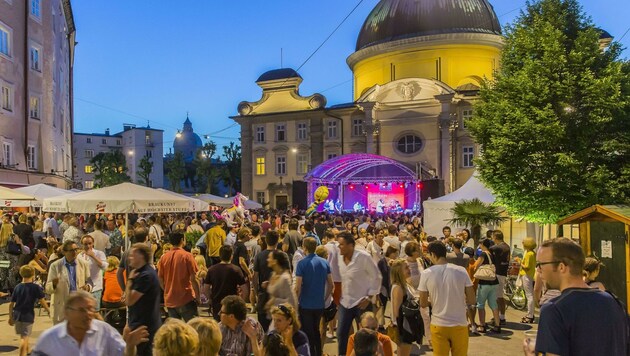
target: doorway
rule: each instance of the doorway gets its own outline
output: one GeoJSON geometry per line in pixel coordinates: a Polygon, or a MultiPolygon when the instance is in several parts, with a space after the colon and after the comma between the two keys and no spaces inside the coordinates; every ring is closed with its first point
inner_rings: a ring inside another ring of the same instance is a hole
{"type": "Polygon", "coordinates": [[[288,196],[286,195],[276,195],[275,198],[275,208],[279,210],[286,210],[288,206],[288,196]]]}

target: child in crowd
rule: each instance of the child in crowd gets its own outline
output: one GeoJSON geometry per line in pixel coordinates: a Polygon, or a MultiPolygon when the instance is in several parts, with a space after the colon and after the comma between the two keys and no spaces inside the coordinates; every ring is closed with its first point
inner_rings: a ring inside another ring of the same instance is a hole
{"type": "Polygon", "coordinates": [[[31,266],[25,265],[20,268],[19,273],[22,278],[22,282],[15,287],[9,306],[9,325],[14,326],[17,335],[21,338],[19,350],[19,356],[25,356],[30,353],[29,340],[35,316],[34,309],[38,300],[42,307],[47,311],[50,317],[50,312],[42,287],[32,282],[34,281],[35,271],[31,266]]]}
{"type": "MultiPolygon", "coordinates": [[[[118,308],[124,306],[122,302],[122,296],[123,292],[117,280],[117,271],[121,261],[115,256],[109,256],[107,259],[108,265],[104,273],[103,280],[104,289],[102,299],[103,303],[102,304],[103,308],[118,308]]],[[[126,271],[122,272],[126,274],[126,271]]]]}

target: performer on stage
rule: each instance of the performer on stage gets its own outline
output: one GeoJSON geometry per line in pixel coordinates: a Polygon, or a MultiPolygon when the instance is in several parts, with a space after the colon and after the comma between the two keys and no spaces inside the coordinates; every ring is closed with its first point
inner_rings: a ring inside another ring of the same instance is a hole
{"type": "Polygon", "coordinates": [[[379,199],[379,200],[376,207],[376,212],[379,213],[384,213],[384,203],[382,199],[379,199]]]}
{"type": "Polygon", "coordinates": [[[356,201],[353,207],[354,212],[361,212],[363,210],[363,206],[357,201],[357,203],[356,201]]]}
{"type": "Polygon", "coordinates": [[[335,212],[335,205],[334,200],[330,199],[328,202],[328,204],[327,208],[329,212],[329,213],[334,214],[335,212]]]}
{"type": "Polygon", "coordinates": [[[342,205],[339,199],[337,199],[334,205],[335,210],[340,213],[342,213],[342,205]]]}

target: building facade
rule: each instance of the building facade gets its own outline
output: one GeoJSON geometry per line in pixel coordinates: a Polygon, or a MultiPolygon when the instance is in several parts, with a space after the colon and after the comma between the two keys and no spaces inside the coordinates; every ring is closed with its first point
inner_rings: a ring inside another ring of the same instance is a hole
{"type": "Polygon", "coordinates": [[[292,69],[273,70],[263,74],[256,82],[262,89],[262,98],[256,102],[243,101],[238,106],[239,115],[231,118],[241,125],[242,161],[242,191],[256,200],[276,208],[292,206],[296,188],[310,170],[326,160],[348,153],[372,153],[395,159],[417,172],[419,179],[440,180],[441,194],[451,192],[464,184],[474,171],[474,158],[480,153],[466,128],[466,120],[472,116],[472,108],[483,78],[491,78],[498,65],[503,41],[499,23],[491,5],[485,0],[430,1],[400,0],[381,0],[365,21],[357,40],[356,51],[346,59],[353,74],[353,102],[326,107],[326,97],[319,94],[304,97],[298,92],[302,77],[292,69]]]}
{"type": "Polygon", "coordinates": [[[5,0],[0,2],[0,141],[1,147],[0,185],[13,187],[44,183],[66,189],[71,187],[73,174],[72,151],[73,108],[73,67],[75,43],[75,27],[70,0],[5,0]]]}
{"type": "Polygon", "coordinates": [[[127,173],[133,183],[141,183],[142,179],[138,175],[141,171],[140,162],[146,155],[153,164],[152,172],[149,177],[149,186],[159,188],[163,187],[163,130],[159,130],[148,127],[137,127],[131,124],[125,124],[122,132],[111,134],[108,128],[104,134],[94,133],[73,133],[73,139],[74,149],[73,153],[75,166],[74,186],[79,189],[92,189],[94,185],[94,167],[90,161],[93,157],[102,152],[121,151],[125,157],[127,166],[127,173]]]}

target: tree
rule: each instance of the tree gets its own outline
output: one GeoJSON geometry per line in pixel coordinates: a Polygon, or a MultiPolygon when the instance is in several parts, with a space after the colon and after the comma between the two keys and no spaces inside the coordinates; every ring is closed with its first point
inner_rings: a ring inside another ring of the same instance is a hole
{"type": "Polygon", "coordinates": [[[212,161],[217,149],[216,144],[212,141],[208,141],[198,150],[197,155],[194,161],[194,165],[196,166],[196,177],[199,189],[203,188],[203,193],[212,193],[217,174],[217,170],[212,161]]]}
{"type": "Polygon", "coordinates": [[[168,177],[172,191],[181,192],[181,180],[186,176],[185,164],[183,154],[180,152],[176,152],[172,157],[165,162],[165,166],[166,176],[168,177]]]}
{"type": "Polygon", "coordinates": [[[229,195],[232,195],[234,190],[234,194],[238,191],[240,191],[241,173],[241,149],[240,145],[236,145],[234,142],[230,142],[230,146],[223,146],[224,155],[226,162],[222,173],[222,178],[226,184],[228,184],[229,195]]]}
{"type": "Polygon", "coordinates": [[[123,153],[119,149],[111,152],[103,152],[96,154],[90,161],[91,166],[92,164],[95,180],[94,187],[97,188],[110,186],[122,183],[123,182],[128,182],[131,180],[127,173],[126,159],[123,153]]]}
{"type": "Polygon", "coordinates": [[[464,200],[460,202],[456,202],[454,207],[451,208],[454,218],[449,221],[450,224],[466,226],[471,229],[471,234],[477,244],[481,235],[481,227],[485,225],[497,225],[508,219],[508,218],[503,215],[503,209],[500,208],[492,204],[487,204],[476,198],[470,200],[464,200]]]}
{"type": "Polygon", "coordinates": [[[140,179],[139,183],[143,184],[148,187],[151,187],[150,176],[153,170],[153,163],[148,156],[145,155],[140,161],[139,164],[139,170],[138,175],[140,179]]]}
{"type": "Polygon", "coordinates": [[[630,196],[630,65],[619,59],[621,52],[619,44],[614,42],[606,49],[600,48],[599,38],[601,33],[584,14],[576,0],[542,0],[527,5],[514,24],[506,28],[505,43],[501,57],[501,67],[493,79],[484,81],[469,129],[477,143],[481,145],[481,155],[475,162],[481,178],[497,196],[497,201],[508,209],[510,214],[535,222],[553,223],[562,217],[593,204],[629,203],[630,196]]]}

